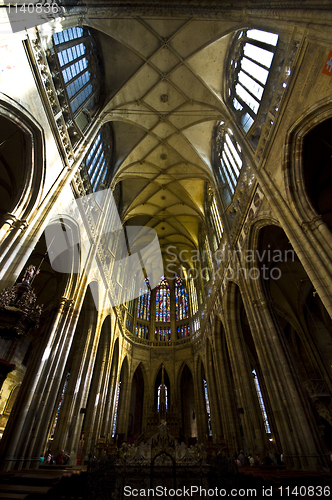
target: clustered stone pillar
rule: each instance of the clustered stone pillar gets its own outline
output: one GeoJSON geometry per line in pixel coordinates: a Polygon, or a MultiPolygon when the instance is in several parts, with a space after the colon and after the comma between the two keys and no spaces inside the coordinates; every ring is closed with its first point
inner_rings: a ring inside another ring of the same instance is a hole
{"type": "Polygon", "coordinates": [[[263,452],[267,447],[267,439],[264,434],[263,421],[255,388],[247,352],[239,319],[240,297],[239,295],[240,291],[234,283],[230,283],[226,300],[225,313],[225,335],[234,381],[238,407],[243,409],[240,414],[247,448],[247,451],[252,453],[259,452],[263,452]]]}

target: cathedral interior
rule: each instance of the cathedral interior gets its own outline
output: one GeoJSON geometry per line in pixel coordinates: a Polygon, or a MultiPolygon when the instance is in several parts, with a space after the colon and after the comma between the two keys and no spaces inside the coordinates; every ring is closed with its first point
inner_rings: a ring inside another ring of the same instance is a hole
{"type": "Polygon", "coordinates": [[[85,466],[91,458],[128,446],[135,448],[150,441],[166,425],[168,435],[191,450],[200,446],[227,454],[282,455],[285,470],[320,471],[331,469],[332,427],[332,14],[331,1],[215,1],[90,0],[50,2],[51,17],[38,18],[37,1],[24,12],[0,8],[0,418],[1,471],[37,470],[48,457],[65,453],[69,466],[85,466]]]}

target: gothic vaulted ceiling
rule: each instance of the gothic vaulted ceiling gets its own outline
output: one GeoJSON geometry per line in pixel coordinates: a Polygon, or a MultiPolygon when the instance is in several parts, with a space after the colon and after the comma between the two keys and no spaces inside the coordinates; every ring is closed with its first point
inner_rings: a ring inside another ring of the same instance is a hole
{"type": "Polygon", "coordinates": [[[224,92],[223,81],[225,58],[233,32],[241,27],[235,22],[179,17],[168,17],[94,18],[90,16],[87,23],[96,30],[104,59],[107,102],[102,113],[103,123],[111,121],[114,129],[116,153],[114,183],[122,182],[122,188],[124,209],[123,217],[127,224],[148,225],[157,231],[161,246],[165,251],[166,245],[175,245],[178,251],[197,248],[200,231],[204,231],[203,209],[205,183],[213,184],[211,164],[211,135],[216,121],[225,119],[227,115],[223,99],[224,92]]]}

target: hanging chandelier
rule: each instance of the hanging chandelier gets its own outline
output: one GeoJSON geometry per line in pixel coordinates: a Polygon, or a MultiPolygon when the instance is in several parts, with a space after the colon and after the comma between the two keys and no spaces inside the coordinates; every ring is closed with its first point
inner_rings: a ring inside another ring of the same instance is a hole
{"type": "Polygon", "coordinates": [[[0,292],[0,338],[11,340],[19,339],[25,336],[33,330],[38,328],[41,314],[43,309],[43,305],[36,305],[37,297],[31,285],[34,278],[39,272],[35,266],[31,265],[26,269],[22,282],[16,284],[0,292]]]}

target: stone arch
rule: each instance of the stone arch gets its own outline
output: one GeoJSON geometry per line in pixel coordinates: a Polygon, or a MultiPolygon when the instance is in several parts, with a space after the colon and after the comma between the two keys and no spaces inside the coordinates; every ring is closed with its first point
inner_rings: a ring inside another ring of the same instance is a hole
{"type": "Polygon", "coordinates": [[[180,442],[184,441],[189,446],[197,443],[197,411],[195,403],[195,387],[193,375],[187,363],[185,361],[180,369],[178,379],[179,383],[178,383],[180,398],[179,400],[181,405],[181,419],[180,442]]]}
{"type": "Polygon", "coordinates": [[[287,135],[285,143],[284,167],[284,180],[286,195],[291,206],[302,221],[310,221],[319,215],[312,203],[307,192],[303,171],[303,164],[304,144],[306,136],[321,124],[332,117],[332,98],[325,98],[308,109],[304,117],[302,116],[290,129],[287,135]]]}
{"type": "Polygon", "coordinates": [[[143,427],[144,403],[145,397],[145,393],[147,388],[145,382],[144,372],[145,370],[141,361],[136,368],[133,374],[131,382],[131,397],[129,409],[128,434],[128,439],[132,440],[134,444],[141,435],[143,427]]]}
{"type": "Polygon", "coordinates": [[[129,365],[128,358],[126,355],[122,361],[119,378],[120,388],[116,421],[116,438],[118,446],[127,439],[128,420],[129,416],[130,389],[129,370],[129,365]]]}
{"type": "Polygon", "coordinates": [[[2,149],[0,156],[4,177],[0,179],[1,200],[0,205],[0,228],[6,222],[9,227],[20,227],[33,214],[42,193],[45,176],[45,154],[44,135],[40,126],[33,116],[19,103],[0,92],[0,125],[2,140],[2,149]],[[16,147],[13,147],[13,140],[16,147]]]}

